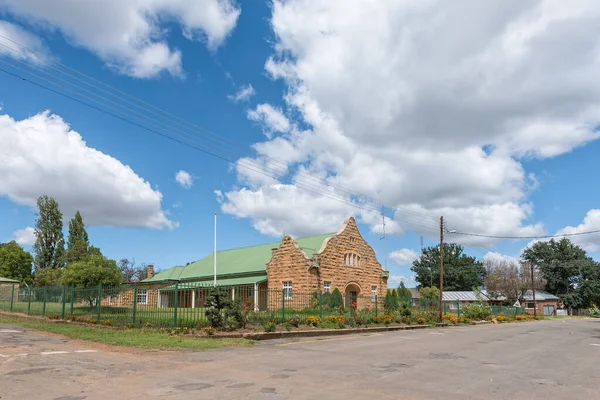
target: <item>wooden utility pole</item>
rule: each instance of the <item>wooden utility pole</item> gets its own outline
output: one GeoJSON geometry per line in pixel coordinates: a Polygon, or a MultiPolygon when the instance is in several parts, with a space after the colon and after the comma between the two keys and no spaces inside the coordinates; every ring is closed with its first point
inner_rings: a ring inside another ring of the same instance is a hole
{"type": "Polygon", "coordinates": [[[537,317],[537,310],[536,295],[536,291],[534,277],[534,264],[532,263],[530,263],[531,277],[531,282],[533,299],[534,311],[534,318],[537,317]]]}
{"type": "Polygon", "coordinates": [[[443,263],[444,253],[443,249],[444,243],[444,225],[443,216],[441,216],[440,219],[440,277],[440,285],[439,289],[440,293],[439,302],[439,316],[440,322],[442,322],[443,312],[443,263]]]}

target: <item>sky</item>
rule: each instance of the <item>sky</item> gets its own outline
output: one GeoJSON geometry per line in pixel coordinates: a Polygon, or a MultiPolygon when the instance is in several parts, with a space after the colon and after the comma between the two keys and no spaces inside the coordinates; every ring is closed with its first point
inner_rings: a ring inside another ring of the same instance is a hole
{"type": "MultiPolygon", "coordinates": [[[[391,273],[389,285],[415,286],[410,266],[422,247],[439,244],[439,217],[444,215],[447,241],[462,243],[477,258],[516,259],[531,239],[502,239],[461,235],[465,233],[493,236],[534,236],[572,234],[600,229],[599,187],[595,182],[600,146],[600,10],[593,1],[437,1],[281,0],[265,1],[203,0],[106,0],[97,2],[25,0],[0,0],[0,242],[14,240],[31,249],[37,196],[45,194],[58,199],[66,225],[77,209],[82,213],[92,243],[108,257],[152,264],[159,270],[200,259],[213,252],[213,213],[218,217],[218,249],[279,241],[284,233],[298,237],[338,231],[346,217],[355,216],[362,233],[391,273]],[[382,207],[387,239],[383,240],[382,207]]],[[[570,237],[598,260],[600,255],[600,234],[570,237]]]]}

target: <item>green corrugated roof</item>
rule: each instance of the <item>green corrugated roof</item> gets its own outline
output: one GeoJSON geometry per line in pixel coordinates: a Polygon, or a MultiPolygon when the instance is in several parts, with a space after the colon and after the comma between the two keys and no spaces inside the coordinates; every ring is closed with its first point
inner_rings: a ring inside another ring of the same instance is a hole
{"type": "Polygon", "coordinates": [[[20,283],[19,281],[7,278],[1,277],[0,278],[0,283],[20,283]]]}
{"type": "MultiPolygon", "coordinates": [[[[223,279],[217,279],[217,286],[229,286],[246,285],[262,283],[267,281],[267,275],[259,275],[257,276],[252,276],[239,278],[223,279]]],[[[213,280],[204,280],[206,281],[201,281],[182,283],[178,287],[180,290],[185,289],[190,289],[194,288],[203,287],[209,288],[213,286],[214,282],[213,280]]],[[[175,284],[163,288],[159,290],[171,290],[175,288],[175,284]]]]}
{"type": "MultiPolygon", "coordinates": [[[[280,244],[280,240],[278,242],[220,251],[217,252],[217,272],[218,276],[224,276],[253,272],[260,273],[266,271],[266,264],[270,261],[272,254],[272,249],[277,248],[280,244]]],[[[169,280],[191,280],[201,278],[213,277],[213,253],[198,261],[191,263],[184,267],[174,267],[160,273],[149,279],[144,280],[143,282],[153,282],[169,280]]],[[[320,249],[324,240],[333,234],[324,234],[304,238],[296,239],[299,247],[303,249],[309,258],[320,249]]]]}

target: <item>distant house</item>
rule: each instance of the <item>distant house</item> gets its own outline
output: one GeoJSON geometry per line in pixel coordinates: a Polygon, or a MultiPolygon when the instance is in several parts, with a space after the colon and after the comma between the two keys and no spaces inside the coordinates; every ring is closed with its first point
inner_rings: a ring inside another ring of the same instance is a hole
{"type": "MultiPolygon", "coordinates": [[[[541,290],[536,290],[535,302],[537,306],[537,315],[556,315],[559,304],[560,299],[556,296],[548,292],[541,290]]],[[[534,313],[534,307],[533,294],[531,290],[528,290],[523,297],[523,301],[521,302],[521,306],[524,307],[527,313],[532,314],[534,313]]]]}
{"type": "Polygon", "coordinates": [[[1,277],[0,278],[0,286],[10,286],[17,285],[17,287],[20,283],[19,281],[7,278],[1,277]]]}
{"type": "Polygon", "coordinates": [[[18,293],[19,285],[20,282],[18,281],[2,277],[0,277],[0,301],[10,301],[11,298],[13,298],[13,293],[18,293]]]}

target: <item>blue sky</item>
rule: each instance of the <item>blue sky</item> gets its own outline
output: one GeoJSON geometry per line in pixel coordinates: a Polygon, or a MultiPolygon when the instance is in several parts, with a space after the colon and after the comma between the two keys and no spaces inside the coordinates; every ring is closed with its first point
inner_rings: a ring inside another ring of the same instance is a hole
{"type": "MultiPolygon", "coordinates": [[[[156,0],[138,3],[106,1],[111,10],[140,18],[95,25],[105,10],[81,4],[78,17],[43,8],[37,0],[11,1],[0,7],[0,34],[37,51],[40,60],[33,65],[51,73],[48,63],[58,61],[211,132],[170,123],[166,135],[189,134],[187,141],[212,137],[228,141],[223,153],[212,141],[209,150],[260,168],[273,168],[273,159],[287,168],[277,182],[167,139],[0,72],[0,136],[6,145],[0,152],[0,171],[6,177],[0,185],[0,242],[17,238],[29,249],[31,234],[19,232],[34,225],[33,200],[42,193],[57,197],[69,219],[76,208],[83,211],[91,241],[109,257],[156,264],[158,270],[202,258],[212,252],[213,212],[219,212],[218,240],[220,249],[277,241],[284,233],[298,236],[336,231],[346,216],[356,215],[361,231],[385,264],[380,215],[369,210],[386,203],[388,266],[396,283],[403,276],[411,287],[409,265],[424,238],[425,246],[437,243],[436,221],[443,213],[451,230],[491,235],[526,236],[583,232],[600,228],[599,191],[593,179],[598,166],[598,107],[600,99],[595,58],[598,24],[581,23],[579,32],[569,23],[583,21],[590,10],[583,9],[561,14],[533,1],[529,9],[506,3],[500,16],[461,2],[479,17],[462,23],[456,9],[415,3],[421,13],[393,5],[309,1],[241,2],[211,0],[170,3],[156,0]],[[324,190],[306,192],[310,175],[369,198],[324,190]],[[175,178],[180,170],[192,177],[191,187],[183,187],[175,178]],[[81,135],[81,141],[69,139],[69,129],[81,135]],[[557,36],[570,38],[567,46],[555,41],[557,36]],[[423,31],[426,21],[443,21],[423,31]],[[246,88],[247,99],[235,99],[246,88]],[[47,137],[58,147],[43,144],[47,137]],[[124,44],[120,38],[135,38],[124,44]]],[[[448,239],[461,242],[477,257],[515,257],[529,241],[476,239],[450,234],[448,239]]],[[[599,236],[579,236],[576,241],[597,258],[599,236]]],[[[8,56],[20,58],[3,47],[0,60],[23,67],[8,56]]],[[[2,69],[22,75],[19,70],[1,63],[2,69]]],[[[0,43],[17,46],[0,36],[0,43]]]]}

